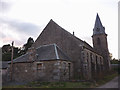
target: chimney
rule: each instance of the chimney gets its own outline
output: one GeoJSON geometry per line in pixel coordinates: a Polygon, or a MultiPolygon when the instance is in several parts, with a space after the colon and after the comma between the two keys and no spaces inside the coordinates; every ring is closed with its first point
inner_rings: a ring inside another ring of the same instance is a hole
{"type": "Polygon", "coordinates": [[[73,32],[73,37],[74,35],[74,30],[73,32]]]}
{"type": "Polygon", "coordinates": [[[29,54],[29,61],[34,61],[35,59],[36,49],[34,47],[30,47],[32,48],[29,48],[27,53],[29,54]]]}

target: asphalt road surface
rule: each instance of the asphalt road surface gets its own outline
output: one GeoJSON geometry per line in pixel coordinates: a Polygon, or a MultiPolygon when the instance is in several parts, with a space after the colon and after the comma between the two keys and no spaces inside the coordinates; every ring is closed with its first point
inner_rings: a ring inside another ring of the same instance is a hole
{"type": "MultiPolygon", "coordinates": [[[[109,82],[97,88],[118,88],[118,85],[120,89],[120,87],[118,81],[119,81],[118,78],[118,76],[116,77],[109,82]]],[[[119,78],[120,80],[120,77],[119,78]]]]}

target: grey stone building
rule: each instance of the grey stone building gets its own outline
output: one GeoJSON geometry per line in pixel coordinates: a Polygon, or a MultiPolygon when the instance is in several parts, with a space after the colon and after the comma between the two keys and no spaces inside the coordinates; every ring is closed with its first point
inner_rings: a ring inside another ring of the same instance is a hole
{"type": "Polygon", "coordinates": [[[107,34],[105,33],[105,29],[102,24],[98,15],[99,14],[97,14],[92,36],[93,42],[93,47],[90,46],[87,42],[83,41],[75,36],[75,35],[70,33],[64,29],[56,23],[51,19],[49,23],[47,25],[43,30],[26,54],[14,60],[13,69],[13,79],[16,81],[32,81],[36,80],[43,81],[65,81],[73,79],[78,80],[94,80],[104,72],[109,70],[110,66],[109,54],[107,42],[107,34]]]}
{"type": "MultiPolygon", "coordinates": [[[[13,72],[12,79],[14,81],[21,82],[38,81],[67,81],[71,79],[72,78],[72,74],[73,66],[69,59],[56,44],[49,44],[51,45],[47,45],[39,46],[39,47],[35,49],[36,48],[30,48],[26,54],[21,56],[13,61],[13,70],[12,74],[13,72]]],[[[12,62],[9,62],[9,66],[10,64],[12,62]]],[[[10,77],[10,73],[9,76],[7,77],[10,77]]]]}
{"type": "Polygon", "coordinates": [[[99,17],[98,14],[97,14],[94,28],[92,38],[93,36],[93,47],[90,46],[87,42],[83,41],[67,31],[61,27],[56,23],[52,20],[50,20],[50,21],[39,36],[35,42],[32,47],[38,48],[37,47],[41,46],[39,45],[45,45],[55,43],[67,54],[73,64],[73,77],[77,79],[89,79],[95,77],[92,75],[99,74],[98,72],[100,72],[102,70],[107,70],[109,69],[109,65],[107,64],[111,64],[109,62],[109,53],[107,45],[107,40],[106,36],[105,31],[102,25],[99,17]],[[95,38],[99,37],[99,43],[100,41],[101,45],[98,43],[97,45],[96,42],[98,42],[98,39],[95,38]],[[82,53],[84,52],[88,52],[86,53],[88,54],[84,53],[85,55],[85,57],[82,53]],[[99,30],[101,31],[97,31],[97,28],[101,29],[99,30]],[[92,74],[92,72],[93,70],[94,74],[92,74]],[[86,72],[85,70],[86,67],[86,72]],[[86,62],[87,59],[87,63],[86,62]],[[86,64],[84,64],[85,62],[86,64]],[[100,50],[102,51],[99,51],[100,50]],[[83,58],[84,57],[86,58],[83,58]],[[87,74],[88,73],[90,74],[87,74]]]}

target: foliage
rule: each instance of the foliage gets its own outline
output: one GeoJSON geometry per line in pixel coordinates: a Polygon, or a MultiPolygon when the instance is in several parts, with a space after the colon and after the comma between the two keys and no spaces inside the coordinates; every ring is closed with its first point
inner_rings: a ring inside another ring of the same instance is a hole
{"type": "Polygon", "coordinates": [[[113,64],[119,64],[119,61],[116,59],[114,59],[110,61],[112,65],[113,64]]]}
{"type": "Polygon", "coordinates": [[[2,50],[2,52],[3,54],[8,52],[12,49],[11,48],[10,44],[5,44],[7,45],[3,45],[2,50]]]}
{"type": "Polygon", "coordinates": [[[11,52],[7,52],[7,53],[2,54],[2,61],[10,61],[11,59],[11,52]]]}
{"type": "MultiPolygon", "coordinates": [[[[29,47],[30,49],[31,46],[34,42],[33,38],[29,37],[31,38],[28,38],[27,43],[23,45],[23,47],[22,48],[14,47],[13,48],[14,52],[13,50],[13,59],[14,59],[26,53],[29,47]]],[[[12,48],[10,47],[13,47],[9,44],[5,44],[7,45],[3,45],[2,50],[2,61],[10,61],[11,60],[11,56],[12,48]]]]}
{"type": "Polygon", "coordinates": [[[34,42],[33,38],[29,37],[31,38],[28,38],[27,43],[23,45],[23,50],[20,52],[24,54],[27,52],[28,48],[30,48],[34,42]]]}
{"type": "MultiPolygon", "coordinates": [[[[12,52],[11,47],[10,45],[4,45],[2,48],[2,61],[10,61],[11,59],[11,50],[12,52]]],[[[20,53],[17,51],[21,50],[17,47],[13,47],[14,49],[13,55],[13,59],[14,59],[20,56],[20,53]]]]}

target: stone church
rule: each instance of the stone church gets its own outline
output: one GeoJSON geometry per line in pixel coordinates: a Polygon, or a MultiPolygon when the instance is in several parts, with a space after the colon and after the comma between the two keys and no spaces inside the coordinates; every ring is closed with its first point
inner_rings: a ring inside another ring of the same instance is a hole
{"type": "MultiPolygon", "coordinates": [[[[93,80],[97,78],[97,76],[101,75],[102,73],[110,70],[110,62],[108,46],[107,39],[107,35],[105,32],[105,28],[102,24],[98,14],[97,13],[95,24],[93,30],[92,41],[93,39],[93,47],[91,46],[86,42],[80,39],[73,34],[70,33],[55,22],[51,19],[47,25],[43,30],[26,54],[19,57],[14,60],[13,61],[13,80],[18,81],[33,81],[37,80],[42,81],[58,81],[77,80],[93,80]]],[[[9,62],[9,66],[10,64],[12,62],[9,62]]]]}

